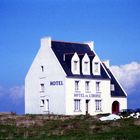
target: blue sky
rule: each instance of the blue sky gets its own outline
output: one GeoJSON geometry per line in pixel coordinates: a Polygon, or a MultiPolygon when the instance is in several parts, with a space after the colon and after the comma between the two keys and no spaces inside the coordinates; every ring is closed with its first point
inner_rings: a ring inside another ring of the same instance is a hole
{"type": "Polygon", "coordinates": [[[102,60],[109,59],[112,66],[112,69],[123,85],[128,94],[128,107],[133,108],[140,107],[140,99],[139,91],[140,80],[138,79],[140,75],[140,30],[140,0],[68,0],[10,0],[0,0],[0,62],[1,66],[0,71],[0,111],[11,111],[19,113],[24,113],[24,79],[27,72],[40,46],[40,38],[47,36],[51,36],[53,40],[60,40],[78,42],[82,42],[92,40],[95,42],[95,50],[101,59],[102,60]],[[121,71],[121,75],[117,73],[121,71]]]}

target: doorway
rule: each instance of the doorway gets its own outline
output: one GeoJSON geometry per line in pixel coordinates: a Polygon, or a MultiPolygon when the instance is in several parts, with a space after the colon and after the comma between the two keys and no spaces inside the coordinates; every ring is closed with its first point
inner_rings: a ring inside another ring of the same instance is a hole
{"type": "Polygon", "coordinates": [[[116,114],[119,113],[119,112],[120,108],[119,110],[120,106],[118,101],[114,101],[112,104],[112,114],[116,114]]]}
{"type": "Polygon", "coordinates": [[[49,99],[46,99],[45,106],[45,110],[48,114],[49,112],[49,99]]]}
{"type": "Polygon", "coordinates": [[[89,101],[91,100],[86,100],[86,115],[89,114],[89,101]]]}

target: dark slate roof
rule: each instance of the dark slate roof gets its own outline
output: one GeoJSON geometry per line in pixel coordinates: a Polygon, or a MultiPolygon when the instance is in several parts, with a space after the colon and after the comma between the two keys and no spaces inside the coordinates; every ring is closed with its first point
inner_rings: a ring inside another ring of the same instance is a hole
{"type": "Polygon", "coordinates": [[[115,91],[111,91],[111,96],[114,97],[126,97],[126,95],[124,91],[116,79],[113,74],[110,70],[111,69],[109,69],[103,64],[105,68],[109,74],[111,78],[111,84],[114,84],[115,88],[115,91]]]}
{"type": "Polygon", "coordinates": [[[88,75],[84,75],[82,74],[82,70],[81,65],[80,66],[80,75],[78,75],[72,74],[71,69],[71,59],[75,52],[77,53],[80,59],[80,64],[81,64],[82,63],[82,59],[84,56],[86,52],[87,54],[91,60],[95,57],[95,55],[93,51],[91,51],[90,47],[86,44],[74,43],[64,42],[56,41],[52,41],[51,48],[52,46],[52,49],[60,63],[64,70],[67,75],[67,77],[78,78],[86,78],[91,79],[95,78],[102,79],[109,79],[108,75],[107,74],[103,68],[101,64],[101,75],[99,76],[93,75],[92,72],[92,63],[90,62],[91,63],[90,66],[90,73],[92,74],[88,75]]]}

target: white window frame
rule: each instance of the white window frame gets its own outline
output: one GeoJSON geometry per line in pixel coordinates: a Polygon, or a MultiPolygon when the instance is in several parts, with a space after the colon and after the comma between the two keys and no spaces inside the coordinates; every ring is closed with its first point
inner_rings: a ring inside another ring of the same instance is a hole
{"type": "Polygon", "coordinates": [[[40,99],[40,107],[44,107],[45,103],[45,100],[44,99],[40,99]]]}
{"type": "Polygon", "coordinates": [[[79,91],[79,81],[75,81],[75,91],[79,91]]]}
{"type": "Polygon", "coordinates": [[[98,99],[100,100],[96,99],[95,102],[95,111],[102,111],[102,100],[98,99]]]}
{"type": "Polygon", "coordinates": [[[88,71],[89,67],[88,69],[89,63],[90,62],[86,61],[84,63],[84,72],[88,72],[88,71]]]}
{"type": "Polygon", "coordinates": [[[44,72],[44,67],[45,66],[41,65],[41,72],[44,72]]]}
{"type": "Polygon", "coordinates": [[[45,102],[45,109],[48,113],[49,111],[49,99],[46,99],[45,102]]]}
{"type": "Polygon", "coordinates": [[[77,71],[78,69],[78,61],[74,60],[74,71],[77,71]]]}
{"type": "Polygon", "coordinates": [[[99,62],[95,62],[94,65],[94,69],[95,73],[99,73],[99,62]]]}
{"type": "Polygon", "coordinates": [[[45,90],[45,85],[46,84],[42,83],[40,85],[40,92],[44,92],[45,90]]]}
{"type": "Polygon", "coordinates": [[[100,81],[96,81],[96,92],[100,92],[100,86],[101,82],[100,81]]]}
{"type": "Polygon", "coordinates": [[[85,91],[90,91],[90,81],[85,81],[85,91]]]}
{"type": "Polygon", "coordinates": [[[110,87],[111,91],[115,91],[115,85],[113,84],[112,83],[110,87]]]}
{"type": "Polygon", "coordinates": [[[74,111],[77,112],[81,111],[81,100],[79,99],[74,99],[74,111]]]}

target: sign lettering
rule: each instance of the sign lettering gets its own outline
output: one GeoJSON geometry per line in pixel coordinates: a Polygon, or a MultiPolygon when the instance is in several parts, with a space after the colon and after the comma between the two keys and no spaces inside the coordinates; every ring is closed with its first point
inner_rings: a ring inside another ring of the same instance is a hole
{"type": "Polygon", "coordinates": [[[50,81],[50,86],[58,86],[63,85],[63,81],[50,81]]]}
{"type": "Polygon", "coordinates": [[[75,92],[74,97],[85,97],[92,98],[99,97],[100,98],[101,97],[100,94],[86,94],[80,93],[76,93],[75,92]]]}

